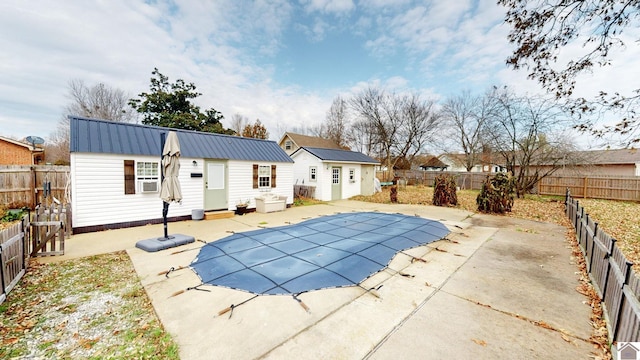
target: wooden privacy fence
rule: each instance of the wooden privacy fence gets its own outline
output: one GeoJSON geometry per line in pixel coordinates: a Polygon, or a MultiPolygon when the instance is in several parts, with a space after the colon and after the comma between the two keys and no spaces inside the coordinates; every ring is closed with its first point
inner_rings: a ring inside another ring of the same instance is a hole
{"type": "MultiPolygon", "coordinates": [[[[603,199],[627,201],[640,201],[640,177],[581,176],[549,176],[540,180],[534,192],[541,195],[549,195],[564,196],[567,188],[571,191],[573,197],[603,199]]],[[[434,171],[408,170],[395,170],[395,176],[407,180],[408,185],[423,185],[432,186],[436,176],[444,173],[455,176],[459,189],[480,190],[483,182],[487,176],[495,175],[495,173],[434,171]]],[[[376,176],[382,181],[386,172],[377,172],[376,176]]]]}
{"type": "Polygon", "coordinates": [[[562,195],[568,187],[573,197],[631,201],[640,201],[640,177],[618,177],[596,176],[587,177],[581,176],[555,176],[543,178],[538,185],[538,193],[542,195],[562,195]]]}
{"type": "Polygon", "coordinates": [[[29,227],[29,215],[22,216],[21,221],[4,230],[0,231],[0,303],[4,302],[8,293],[15,287],[26,271],[29,251],[28,247],[29,227]]]}
{"type": "Polygon", "coordinates": [[[566,191],[566,214],[572,222],[575,229],[578,242],[585,259],[590,278],[603,303],[605,316],[609,327],[610,340],[622,342],[640,342],[640,303],[638,299],[640,292],[640,280],[632,269],[632,262],[628,261],[616,244],[616,240],[598,228],[598,223],[592,220],[578,201],[573,198],[569,190],[566,191]]]}
{"type": "Polygon", "coordinates": [[[315,198],[315,186],[298,185],[294,185],[294,196],[296,197],[311,198],[315,198]]]}
{"type": "Polygon", "coordinates": [[[34,209],[36,205],[45,202],[44,195],[47,193],[63,202],[69,202],[70,186],[69,176],[70,166],[37,165],[37,166],[5,166],[0,166],[0,204],[3,204],[10,208],[18,208],[27,207],[34,209]]]}

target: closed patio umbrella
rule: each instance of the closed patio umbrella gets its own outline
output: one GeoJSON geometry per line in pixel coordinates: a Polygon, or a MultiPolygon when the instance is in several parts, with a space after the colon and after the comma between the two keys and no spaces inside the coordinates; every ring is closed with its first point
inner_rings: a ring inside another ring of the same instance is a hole
{"type": "Polygon", "coordinates": [[[162,182],[161,186],[160,197],[163,201],[163,212],[164,238],[169,240],[167,226],[167,218],[169,203],[174,202],[181,202],[182,198],[180,183],[178,178],[180,166],[179,160],[180,154],[180,146],[176,131],[169,132],[163,147],[162,156],[162,182]]]}
{"type": "Polygon", "coordinates": [[[171,131],[167,134],[163,132],[160,134],[161,140],[162,155],[161,164],[162,168],[161,170],[162,180],[160,193],[160,197],[163,201],[163,214],[164,236],[138,241],[135,246],[147,252],[153,252],[185,244],[195,242],[195,237],[181,234],[176,234],[168,235],[167,222],[168,209],[171,202],[176,202],[180,203],[182,199],[182,194],[179,179],[178,180],[180,166],[179,162],[180,152],[180,145],[176,131],[171,131]]]}

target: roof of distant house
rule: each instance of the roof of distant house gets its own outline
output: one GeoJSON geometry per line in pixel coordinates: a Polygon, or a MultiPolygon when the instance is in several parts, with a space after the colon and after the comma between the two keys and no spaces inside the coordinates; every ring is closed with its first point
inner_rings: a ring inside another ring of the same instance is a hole
{"type": "Polygon", "coordinates": [[[43,148],[34,145],[27,142],[17,140],[2,136],[0,136],[0,140],[20,146],[24,147],[33,152],[42,152],[43,148]]]}
{"type": "Polygon", "coordinates": [[[288,132],[286,132],[281,140],[287,136],[299,147],[311,147],[315,148],[338,149],[342,149],[339,145],[332,141],[328,139],[323,138],[304,135],[288,132]]]}
{"type": "Polygon", "coordinates": [[[579,153],[581,162],[589,164],[599,165],[608,164],[629,164],[640,163],[640,150],[636,149],[610,149],[608,150],[594,150],[577,152],[579,153]]]}
{"type": "Polygon", "coordinates": [[[431,156],[425,163],[420,165],[420,167],[427,168],[445,168],[449,166],[443,162],[435,156],[431,156]]]}
{"type": "Polygon", "coordinates": [[[74,116],[69,116],[70,122],[70,152],[78,152],[161,156],[161,133],[176,132],[180,143],[181,156],[195,158],[223,159],[255,161],[294,162],[274,141],[186,130],[159,127],[86,118],[74,116]]]}
{"type": "Polygon", "coordinates": [[[308,147],[303,147],[297,150],[291,155],[292,157],[297,153],[304,150],[315,156],[319,159],[323,161],[348,162],[359,163],[378,164],[380,162],[362,153],[353,151],[337,149],[332,149],[308,147]]]}

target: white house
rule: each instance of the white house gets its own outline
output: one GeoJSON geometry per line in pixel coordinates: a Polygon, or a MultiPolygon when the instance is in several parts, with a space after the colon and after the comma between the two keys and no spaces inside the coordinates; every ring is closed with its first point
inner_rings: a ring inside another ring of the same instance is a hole
{"type": "Polygon", "coordinates": [[[181,186],[183,198],[181,203],[170,203],[168,216],[170,220],[181,220],[190,218],[193,210],[234,210],[237,203],[249,201],[249,208],[255,207],[255,197],[267,192],[287,197],[286,204],[293,204],[293,161],[274,141],[115,122],[70,116],[70,144],[71,160],[72,226],[75,233],[142,225],[162,222],[162,201],[159,197],[161,170],[161,134],[173,131],[177,133],[181,149],[179,181],[181,186]]]}
{"type": "Polygon", "coordinates": [[[290,156],[294,161],[293,172],[295,185],[315,186],[315,198],[325,201],[345,199],[358,195],[370,195],[374,193],[375,166],[379,164],[377,160],[358,152],[344,150],[308,147],[301,147],[290,156]]]}

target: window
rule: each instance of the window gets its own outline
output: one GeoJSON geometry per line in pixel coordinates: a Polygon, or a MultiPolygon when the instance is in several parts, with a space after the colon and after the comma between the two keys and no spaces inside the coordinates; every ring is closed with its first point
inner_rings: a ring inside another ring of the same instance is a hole
{"type": "Polygon", "coordinates": [[[315,166],[311,166],[309,169],[309,181],[317,181],[317,167],[315,166]]]}
{"type": "Polygon", "coordinates": [[[355,183],[355,169],[351,168],[349,170],[349,182],[351,183],[355,183]]]}
{"type": "Polygon", "coordinates": [[[259,188],[270,187],[271,170],[270,166],[259,166],[258,176],[258,180],[259,188]]]}
{"type": "Polygon", "coordinates": [[[159,190],[158,182],[159,178],[159,162],[136,162],[136,175],[138,183],[138,190],[141,192],[158,192],[159,190]]]}
{"type": "Polygon", "coordinates": [[[136,194],[135,177],[135,164],[134,160],[124,160],[124,194],[136,194]]]}
{"type": "Polygon", "coordinates": [[[291,150],[292,148],[292,142],[290,140],[286,140],[288,141],[285,141],[285,150],[291,150]]]}
{"type": "Polygon", "coordinates": [[[263,165],[253,164],[253,189],[262,188],[276,188],[276,165],[263,165]]]}

